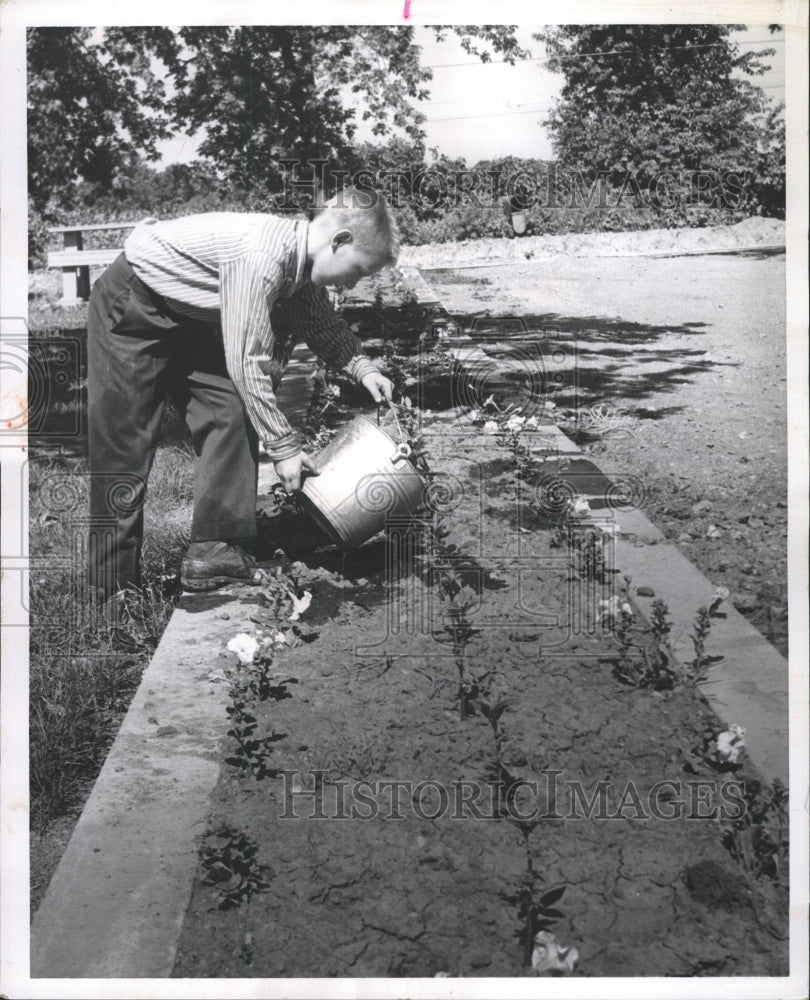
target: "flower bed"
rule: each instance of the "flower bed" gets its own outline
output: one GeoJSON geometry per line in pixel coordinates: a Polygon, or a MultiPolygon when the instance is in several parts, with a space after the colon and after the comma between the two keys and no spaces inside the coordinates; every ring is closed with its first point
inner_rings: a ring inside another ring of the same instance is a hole
{"type": "MultiPolygon", "coordinates": [[[[438,350],[428,371],[421,351],[420,383],[430,387],[430,406],[404,415],[433,474],[423,513],[344,557],[326,544],[299,552],[284,574],[268,579],[256,612],[256,632],[234,642],[223,611],[223,643],[211,679],[229,685],[231,733],[175,970],[179,977],[646,975],[785,975],[787,970],[784,800],[780,789],[762,787],[744,760],[744,734],[720,723],[700,697],[695,681],[708,664],[711,608],[695,621],[695,662],[683,669],[668,658],[666,608],[647,632],[634,619],[631,582],[611,565],[610,535],[591,525],[581,502],[540,505],[524,447],[535,429],[517,425],[506,401],[493,400],[475,422],[451,409],[452,374],[438,350]]],[[[406,389],[418,349],[413,330],[399,330],[387,361],[406,389]]]]}

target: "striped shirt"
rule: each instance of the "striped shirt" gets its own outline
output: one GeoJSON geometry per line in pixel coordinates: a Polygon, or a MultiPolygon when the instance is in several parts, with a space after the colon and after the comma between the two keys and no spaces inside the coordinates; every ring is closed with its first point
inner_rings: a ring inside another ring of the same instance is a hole
{"type": "Polygon", "coordinates": [[[328,365],[345,370],[358,380],[376,369],[343,319],[330,306],[327,292],[305,280],[308,222],[253,213],[207,213],[169,221],[143,220],[124,242],[125,255],[136,274],[178,314],[206,323],[221,324],[227,369],[250,420],[272,458],[280,461],[300,451],[300,440],[276,405],[275,392],[295,344],[301,339],[328,365]]]}

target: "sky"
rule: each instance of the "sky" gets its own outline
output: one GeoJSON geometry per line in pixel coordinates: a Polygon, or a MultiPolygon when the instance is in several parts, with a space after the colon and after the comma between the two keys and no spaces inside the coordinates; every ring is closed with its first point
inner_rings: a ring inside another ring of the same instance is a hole
{"type": "MultiPolygon", "coordinates": [[[[542,28],[522,25],[516,33],[520,44],[531,51],[532,59],[512,65],[497,61],[483,63],[463,50],[456,36],[449,34],[443,42],[436,42],[434,33],[426,27],[415,26],[415,39],[422,48],[422,64],[433,69],[430,100],[418,103],[426,117],[426,146],[452,158],[463,157],[469,166],[481,160],[510,155],[523,158],[552,159],[553,153],[550,137],[541,123],[563,84],[563,76],[551,73],[543,65],[544,47],[530,37],[542,28]]],[[[744,50],[773,46],[777,54],[769,60],[772,68],[760,81],[770,96],[782,100],[784,83],[784,35],[769,36],[766,26],[753,26],[737,38],[744,50]]],[[[160,144],[164,165],[174,162],[187,162],[195,157],[196,141],[187,137],[179,137],[160,144]]],[[[372,141],[374,137],[360,125],[357,135],[358,141],[372,141]]]]}

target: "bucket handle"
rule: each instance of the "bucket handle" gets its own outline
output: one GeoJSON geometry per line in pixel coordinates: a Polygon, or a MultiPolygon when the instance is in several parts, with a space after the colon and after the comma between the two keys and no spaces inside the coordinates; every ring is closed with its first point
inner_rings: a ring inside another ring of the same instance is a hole
{"type": "MultiPolygon", "coordinates": [[[[409,457],[410,451],[405,441],[405,435],[399,421],[397,411],[397,406],[391,399],[386,399],[385,401],[394,417],[400,442],[400,446],[405,446],[408,450],[407,454],[403,454],[402,457],[409,457]]],[[[380,426],[380,416],[383,403],[379,403],[377,409],[377,425],[380,426]]]]}

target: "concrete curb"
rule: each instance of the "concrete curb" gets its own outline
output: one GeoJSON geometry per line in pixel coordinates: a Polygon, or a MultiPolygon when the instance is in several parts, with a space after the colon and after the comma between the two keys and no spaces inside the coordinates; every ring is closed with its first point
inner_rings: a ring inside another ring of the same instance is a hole
{"type": "Polygon", "coordinates": [[[233,592],[219,591],[214,595],[184,595],[146,671],[31,927],[31,976],[36,978],[169,977],[198,861],[195,838],[204,833],[209,814],[209,797],[219,778],[222,739],[227,728],[227,684],[209,680],[227,639],[248,627],[247,608],[233,592]],[[223,608],[231,619],[223,621],[223,608]]]}

